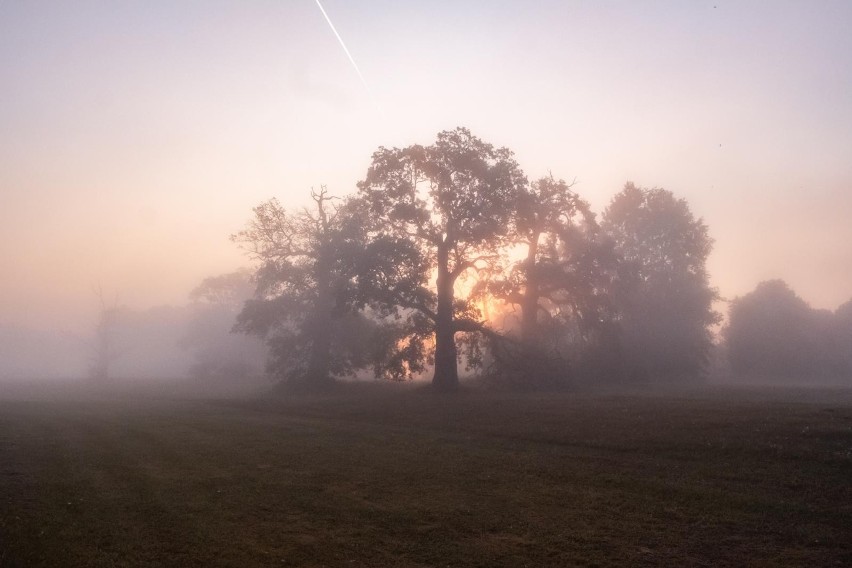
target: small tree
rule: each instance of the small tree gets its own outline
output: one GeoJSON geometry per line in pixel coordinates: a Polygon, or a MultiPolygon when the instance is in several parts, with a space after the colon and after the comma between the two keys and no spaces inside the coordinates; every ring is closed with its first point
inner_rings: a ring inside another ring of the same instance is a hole
{"type": "Polygon", "coordinates": [[[357,365],[358,352],[346,348],[346,339],[351,337],[357,291],[354,279],[357,260],[364,246],[363,219],[357,217],[357,209],[345,201],[336,201],[323,186],[318,192],[311,191],[314,207],[290,214],[274,198],[254,208],[254,217],[244,230],[232,236],[232,240],[244,247],[252,258],[260,263],[255,276],[257,286],[254,298],[246,302],[238,317],[236,329],[265,336],[270,347],[269,372],[297,388],[314,390],[328,386],[335,376],[346,373],[357,365]]]}
{"type": "Polygon", "coordinates": [[[463,273],[495,258],[504,238],[508,235],[513,208],[526,181],[511,152],[504,148],[495,148],[474,136],[465,127],[439,133],[435,144],[427,147],[415,145],[403,149],[382,147],[375,153],[365,179],[359,183],[359,192],[373,216],[382,223],[382,238],[408,240],[419,252],[418,258],[427,258],[436,273],[434,307],[425,304],[431,296],[418,289],[410,298],[399,294],[394,301],[400,306],[417,311],[434,325],[435,347],[433,385],[440,389],[454,389],[458,384],[458,353],[456,333],[478,329],[469,303],[456,301],[455,284],[463,273]]]}

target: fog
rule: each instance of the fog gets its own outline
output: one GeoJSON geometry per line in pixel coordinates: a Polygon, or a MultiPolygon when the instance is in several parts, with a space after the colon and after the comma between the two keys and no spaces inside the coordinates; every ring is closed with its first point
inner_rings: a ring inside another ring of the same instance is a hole
{"type": "Polygon", "coordinates": [[[6,326],[0,335],[0,379],[19,381],[27,379],[76,380],[96,377],[98,364],[104,365],[101,378],[124,383],[141,380],[172,381],[183,379],[206,379],[219,380],[226,374],[233,381],[262,376],[265,350],[260,339],[230,333],[234,323],[234,311],[195,302],[180,306],[163,306],[136,311],[124,306],[110,306],[102,310],[110,315],[107,322],[101,323],[101,311],[93,313],[91,327],[88,332],[53,331],[6,326]]]}
{"type": "MultiPolygon", "coordinates": [[[[120,380],[189,377],[199,373],[200,346],[187,339],[198,316],[188,294],[206,278],[261,265],[228,239],[251,221],[253,208],[275,196],[289,213],[312,207],[310,188],[328,187],[331,196],[355,195],[377,148],[432,143],[436,133],[464,125],[488,143],[509,148],[530,182],[549,175],[566,180],[599,220],[625,182],[672,191],[707,228],[713,244],[705,267],[717,311],[727,318],[729,300],[747,295],[761,282],[781,278],[814,309],[834,312],[852,296],[852,240],[849,150],[852,145],[852,42],[843,24],[852,16],[848,3],[674,3],[598,5],[566,2],[440,3],[347,2],[326,0],[324,16],[313,1],[261,5],[220,2],[203,5],[6,2],[0,5],[0,80],[5,94],[0,116],[0,376],[8,378],[77,378],[91,375],[104,297],[115,314],[109,374],[120,380]]],[[[266,355],[257,351],[258,335],[228,334],[240,309],[234,309],[229,320],[211,324],[237,352],[236,375],[263,375],[266,355]]],[[[649,331],[640,327],[631,332],[638,338],[649,331]]],[[[721,324],[706,322],[715,335],[721,324]]]]}
{"type": "Polygon", "coordinates": [[[0,566],[455,566],[847,566],[852,564],[852,167],[852,1],[449,0],[121,1],[0,0],[0,566]]]}

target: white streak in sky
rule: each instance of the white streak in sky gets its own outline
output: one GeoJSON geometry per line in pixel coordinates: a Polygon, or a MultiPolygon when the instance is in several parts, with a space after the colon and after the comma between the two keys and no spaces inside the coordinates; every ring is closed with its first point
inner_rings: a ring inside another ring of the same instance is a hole
{"type": "Polygon", "coordinates": [[[382,110],[373,96],[371,91],[365,79],[339,33],[337,31],[331,20],[321,4],[320,0],[315,0],[317,5],[351,63],[362,83],[368,95],[369,95],[380,114],[383,114],[382,110]]]}

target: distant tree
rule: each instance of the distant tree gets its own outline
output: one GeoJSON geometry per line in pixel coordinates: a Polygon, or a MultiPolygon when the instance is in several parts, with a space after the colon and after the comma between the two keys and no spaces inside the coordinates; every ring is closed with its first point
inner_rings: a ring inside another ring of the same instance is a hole
{"type": "Polygon", "coordinates": [[[189,315],[184,334],[180,341],[180,346],[191,352],[195,360],[190,369],[190,374],[197,378],[238,379],[261,374],[266,350],[259,338],[231,332],[237,317],[245,301],[253,297],[255,287],[251,280],[251,273],[246,268],[234,272],[206,278],[190,292],[189,297],[192,302],[189,307],[189,315]]]}
{"type": "Polygon", "coordinates": [[[100,308],[94,334],[94,341],[92,359],[89,369],[89,377],[95,381],[104,382],[110,379],[110,368],[117,356],[115,341],[116,330],[119,310],[116,301],[108,305],[104,298],[103,289],[99,287],[95,292],[98,299],[100,308]]]}
{"type": "Polygon", "coordinates": [[[436,274],[434,296],[421,288],[409,296],[397,295],[395,302],[403,308],[418,311],[424,324],[433,327],[435,340],[433,385],[440,389],[454,389],[458,383],[458,352],[456,333],[479,331],[482,327],[471,304],[456,297],[455,285],[462,274],[495,259],[504,238],[508,235],[514,205],[525,183],[524,176],[508,148],[496,148],[474,136],[465,127],[439,133],[436,142],[430,146],[413,145],[406,148],[381,148],[375,153],[365,179],[359,183],[359,194],[376,220],[383,224],[382,237],[386,239],[408,240],[419,251],[416,269],[420,269],[419,259],[428,259],[436,274]]]}
{"type": "Polygon", "coordinates": [[[232,272],[206,278],[190,292],[189,297],[192,302],[221,306],[230,310],[238,310],[242,305],[244,301],[253,295],[255,287],[251,280],[252,275],[250,270],[244,268],[232,272]]]}
{"type": "Polygon", "coordinates": [[[852,300],[849,300],[834,311],[834,334],[833,347],[834,359],[837,371],[842,376],[846,378],[848,382],[852,382],[852,300]]]}
{"type": "Polygon", "coordinates": [[[720,315],[713,310],[713,302],[718,299],[718,292],[709,285],[706,263],[713,242],[703,221],[694,217],[686,201],[663,189],[642,189],[628,182],[622,191],[615,196],[603,215],[602,228],[613,240],[616,251],[622,258],[619,278],[612,289],[612,299],[618,313],[625,364],[635,378],[675,378],[701,375],[706,365],[712,348],[711,326],[720,321],[720,315]]]}
{"type": "Polygon", "coordinates": [[[852,350],[852,313],[851,304],[842,306],[835,312],[813,309],[782,280],[763,281],[751,292],[731,302],[728,321],[724,333],[731,371],[737,376],[773,381],[806,382],[850,375],[849,354],[852,350]]]}
{"type": "Polygon", "coordinates": [[[805,344],[809,341],[806,335],[811,308],[805,301],[795,294],[784,281],[780,280],[763,281],[750,293],[731,301],[728,322],[724,332],[732,372],[737,375],[769,377],[786,377],[791,374],[795,376],[810,364],[805,344]]]}
{"type": "Polygon", "coordinates": [[[347,373],[359,365],[360,350],[348,349],[349,339],[358,335],[353,332],[357,291],[355,279],[356,264],[364,245],[364,220],[356,215],[358,209],[346,201],[333,198],[323,186],[318,192],[312,191],[313,208],[291,213],[273,199],[254,208],[254,216],[244,230],[232,236],[259,264],[255,277],[257,287],[254,298],[246,302],[237,319],[236,329],[266,337],[270,348],[269,372],[299,389],[322,389],[332,383],[334,377],[347,373]]]}

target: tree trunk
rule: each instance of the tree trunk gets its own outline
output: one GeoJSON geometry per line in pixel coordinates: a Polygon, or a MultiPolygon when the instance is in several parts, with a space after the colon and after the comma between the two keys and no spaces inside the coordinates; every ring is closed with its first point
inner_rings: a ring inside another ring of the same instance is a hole
{"type": "Polygon", "coordinates": [[[539,276],[536,263],[537,259],[538,239],[539,235],[535,234],[531,240],[528,249],[528,253],[525,263],[525,287],[524,294],[521,306],[522,310],[521,333],[522,341],[529,344],[536,340],[538,328],[538,315],[540,294],[539,289],[539,276]]]}
{"type": "Polygon", "coordinates": [[[449,254],[448,246],[445,242],[438,247],[437,256],[438,271],[437,282],[437,292],[438,300],[435,327],[435,366],[432,384],[436,389],[445,391],[457,389],[459,382],[457,363],[457,350],[454,337],[455,333],[453,317],[454,289],[454,282],[448,266],[449,254]]]}
{"type": "Polygon", "coordinates": [[[329,386],[333,381],[330,372],[331,340],[333,321],[332,312],[334,308],[334,296],[329,284],[331,279],[330,270],[321,262],[317,269],[317,278],[318,296],[310,332],[311,340],[311,349],[303,386],[310,390],[321,390],[329,386]]]}
{"type": "Polygon", "coordinates": [[[329,312],[318,314],[314,326],[311,349],[305,381],[305,386],[314,389],[321,390],[333,382],[330,373],[331,331],[332,321],[329,312]]]}

